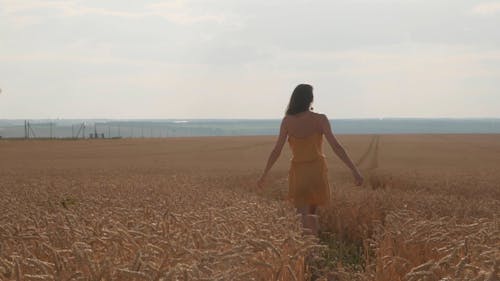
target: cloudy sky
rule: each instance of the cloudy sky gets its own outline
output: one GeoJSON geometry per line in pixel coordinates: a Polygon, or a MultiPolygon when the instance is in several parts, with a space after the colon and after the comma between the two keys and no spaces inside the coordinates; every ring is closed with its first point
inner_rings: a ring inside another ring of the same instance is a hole
{"type": "Polygon", "coordinates": [[[500,117],[500,1],[430,0],[250,0],[168,0],[146,1],[100,0],[0,0],[0,118],[281,118],[292,89],[299,83],[311,83],[315,88],[315,110],[328,114],[332,118],[398,117],[500,117]]]}

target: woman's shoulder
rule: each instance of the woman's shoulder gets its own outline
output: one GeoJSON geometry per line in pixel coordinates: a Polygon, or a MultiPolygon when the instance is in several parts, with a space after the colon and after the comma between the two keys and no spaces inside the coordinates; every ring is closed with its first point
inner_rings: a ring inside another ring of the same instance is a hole
{"type": "Polygon", "coordinates": [[[312,112],[313,116],[319,120],[324,121],[324,120],[328,120],[328,116],[327,118],[326,114],[320,113],[312,112]]]}

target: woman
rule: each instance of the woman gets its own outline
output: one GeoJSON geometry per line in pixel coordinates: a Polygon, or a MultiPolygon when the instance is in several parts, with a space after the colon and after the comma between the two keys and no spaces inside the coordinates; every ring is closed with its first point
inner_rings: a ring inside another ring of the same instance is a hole
{"type": "Polygon", "coordinates": [[[323,135],[336,154],[352,171],[357,186],[362,185],[363,177],[332,132],[329,121],[326,115],[312,112],[311,105],[313,101],[313,86],[305,84],[300,84],[293,91],[285,116],[282,121],[279,136],[274,148],[270,155],[264,171],[257,185],[262,188],[268,173],[278,158],[287,139],[291,148],[293,156],[288,178],[289,184],[288,197],[302,216],[303,227],[313,234],[318,235],[319,224],[316,212],[318,206],[327,204],[330,199],[326,160],[322,150],[323,135]]]}

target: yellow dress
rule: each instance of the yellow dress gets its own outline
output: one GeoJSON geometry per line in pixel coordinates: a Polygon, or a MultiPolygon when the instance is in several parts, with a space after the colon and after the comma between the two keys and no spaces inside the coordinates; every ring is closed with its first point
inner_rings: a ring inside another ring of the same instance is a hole
{"type": "Polygon", "coordinates": [[[293,156],[289,173],[289,188],[288,199],[292,201],[296,207],[307,205],[322,205],[327,204],[330,200],[330,192],[328,180],[328,169],[324,154],[322,149],[323,137],[322,133],[316,133],[304,138],[289,136],[288,140],[293,156]]]}

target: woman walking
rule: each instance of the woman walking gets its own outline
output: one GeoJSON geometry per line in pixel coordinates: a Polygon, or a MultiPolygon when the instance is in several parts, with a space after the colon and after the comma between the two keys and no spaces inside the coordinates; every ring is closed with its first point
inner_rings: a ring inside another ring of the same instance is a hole
{"type": "Polygon", "coordinates": [[[332,132],[329,121],[326,115],[312,112],[311,105],[313,101],[313,86],[306,84],[300,84],[294,89],[284,118],[281,123],[279,136],[274,148],[269,157],[264,171],[257,185],[262,188],[270,170],[278,158],[287,139],[293,154],[288,178],[289,186],[288,197],[302,216],[303,227],[318,236],[319,222],[316,213],[318,206],[327,204],[330,200],[330,192],[327,173],[328,169],[322,147],[323,135],[335,153],[352,171],[356,185],[362,185],[363,177],[332,132]]]}

